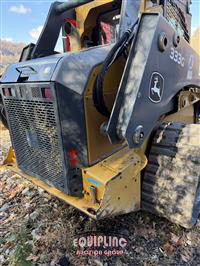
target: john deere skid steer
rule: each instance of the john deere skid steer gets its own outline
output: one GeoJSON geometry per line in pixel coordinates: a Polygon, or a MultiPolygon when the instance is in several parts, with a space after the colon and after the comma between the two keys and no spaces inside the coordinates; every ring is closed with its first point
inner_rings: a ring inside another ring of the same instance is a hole
{"type": "Polygon", "coordinates": [[[36,44],[31,44],[23,49],[19,63],[11,64],[3,74],[0,85],[2,102],[1,113],[5,114],[11,138],[12,145],[3,166],[17,173],[94,218],[99,219],[145,209],[190,229],[196,222],[200,209],[200,65],[199,55],[190,47],[191,24],[190,1],[158,0],[145,1],[139,0],[71,0],[67,2],[54,2],[51,6],[42,32],[36,44]],[[62,53],[55,51],[55,47],[61,32],[64,50],[62,53]]]}

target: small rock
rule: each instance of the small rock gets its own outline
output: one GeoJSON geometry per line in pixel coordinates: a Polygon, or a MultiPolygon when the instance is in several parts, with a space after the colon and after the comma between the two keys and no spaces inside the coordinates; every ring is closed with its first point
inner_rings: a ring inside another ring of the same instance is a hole
{"type": "Polygon", "coordinates": [[[18,178],[22,179],[21,178],[18,174],[13,174],[12,177],[13,178],[20,179],[18,178]]]}
{"type": "Polygon", "coordinates": [[[25,203],[24,207],[27,209],[31,208],[31,204],[29,203],[25,203]]]}
{"type": "Polygon", "coordinates": [[[38,229],[34,229],[31,233],[31,234],[33,238],[33,239],[38,240],[42,237],[38,234],[38,229]]]}
{"type": "Polygon", "coordinates": [[[4,177],[5,172],[1,172],[0,175],[0,179],[4,177]]]}
{"type": "Polygon", "coordinates": [[[8,219],[6,218],[10,215],[8,213],[4,212],[0,212],[0,219],[2,223],[5,219],[8,219]]]}
{"type": "Polygon", "coordinates": [[[143,247],[139,246],[140,247],[136,247],[134,251],[137,253],[139,253],[143,251],[145,249],[143,247]]]}
{"type": "Polygon", "coordinates": [[[44,193],[44,189],[40,188],[39,186],[38,189],[37,188],[39,195],[40,193],[40,195],[44,193]]]}
{"type": "Polygon", "coordinates": [[[43,199],[45,203],[49,201],[49,199],[45,198],[43,199]]]}
{"type": "Polygon", "coordinates": [[[120,231],[120,235],[121,234],[125,236],[129,236],[130,234],[128,230],[127,229],[123,229],[120,231]]]}
{"type": "Polygon", "coordinates": [[[11,206],[7,203],[6,203],[0,208],[0,212],[4,212],[8,210],[10,207],[11,206]]]}
{"type": "Polygon", "coordinates": [[[44,193],[44,197],[49,200],[53,199],[52,198],[52,197],[49,193],[45,192],[47,193],[44,193]]]}
{"type": "Polygon", "coordinates": [[[1,179],[4,183],[6,181],[7,177],[6,175],[1,178],[1,179]]]}
{"type": "Polygon", "coordinates": [[[55,259],[51,261],[50,266],[55,266],[56,264],[56,259],[55,259]]]}
{"type": "Polygon", "coordinates": [[[66,256],[62,256],[64,257],[61,257],[58,263],[60,266],[69,266],[70,264],[69,260],[66,256]]]}
{"type": "Polygon", "coordinates": [[[25,188],[22,192],[22,195],[27,195],[29,191],[29,187],[25,188]]]}
{"type": "Polygon", "coordinates": [[[191,231],[187,233],[187,238],[188,240],[192,240],[193,236],[193,233],[191,231]]]}
{"type": "Polygon", "coordinates": [[[0,255],[0,264],[3,264],[5,260],[4,256],[2,255],[0,255]]]}
{"type": "Polygon", "coordinates": [[[33,246],[34,242],[33,244],[33,240],[29,240],[25,243],[30,245],[33,246]]]}
{"type": "Polygon", "coordinates": [[[25,222],[26,221],[30,220],[29,219],[29,214],[25,214],[27,215],[24,217],[25,222]]]}
{"type": "Polygon", "coordinates": [[[155,254],[151,256],[151,259],[154,260],[158,260],[158,256],[155,254]]]}
{"type": "Polygon", "coordinates": [[[37,218],[39,214],[38,211],[35,211],[30,214],[30,218],[33,220],[37,220],[35,219],[37,218]]]}
{"type": "Polygon", "coordinates": [[[116,264],[114,265],[118,266],[122,266],[123,264],[121,260],[119,259],[121,258],[117,258],[116,264]]]}
{"type": "Polygon", "coordinates": [[[8,248],[5,252],[5,255],[8,256],[10,252],[10,250],[8,248]]]}
{"type": "Polygon", "coordinates": [[[96,263],[96,265],[101,266],[103,266],[103,263],[100,261],[96,259],[95,258],[94,263],[96,263]]]}
{"type": "Polygon", "coordinates": [[[192,245],[192,241],[191,240],[187,240],[186,242],[190,247],[192,245]]]}

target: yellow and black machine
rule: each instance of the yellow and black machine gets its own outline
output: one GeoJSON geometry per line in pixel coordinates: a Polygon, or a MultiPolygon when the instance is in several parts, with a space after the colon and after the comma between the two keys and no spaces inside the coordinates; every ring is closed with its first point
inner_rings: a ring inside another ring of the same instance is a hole
{"type": "Polygon", "coordinates": [[[36,44],[31,44],[24,48],[19,63],[11,64],[3,74],[0,85],[1,99],[1,110],[10,132],[12,146],[3,166],[27,178],[37,185],[96,219],[104,218],[144,209],[157,214],[190,229],[196,222],[200,211],[200,67],[199,55],[190,47],[191,24],[190,1],[158,0],[73,0],[66,2],[54,2],[51,6],[42,32],[36,44]],[[56,52],[55,47],[61,31],[62,33],[64,52],[56,52]]]}

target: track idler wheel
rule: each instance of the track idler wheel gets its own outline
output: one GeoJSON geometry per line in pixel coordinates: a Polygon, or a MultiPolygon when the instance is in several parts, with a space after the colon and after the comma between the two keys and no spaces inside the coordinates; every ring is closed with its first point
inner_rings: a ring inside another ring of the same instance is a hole
{"type": "Polygon", "coordinates": [[[189,124],[189,125],[173,122],[168,123],[166,122],[159,127],[154,136],[151,147],[149,157],[149,162],[145,170],[142,185],[142,208],[165,218],[186,228],[191,228],[197,221],[200,210],[200,124],[189,124]]]}

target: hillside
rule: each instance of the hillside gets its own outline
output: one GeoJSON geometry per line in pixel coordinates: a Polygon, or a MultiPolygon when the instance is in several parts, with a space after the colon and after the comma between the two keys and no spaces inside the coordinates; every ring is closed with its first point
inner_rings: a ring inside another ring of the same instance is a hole
{"type": "Polygon", "coordinates": [[[3,40],[0,40],[0,74],[3,73],[4,69],[6,68],[8,64],[17,62],[18,61],[22,50],[25,45],[26,47],[26,44],[25,43],[21,43],[11,42],[3,40]]]}

